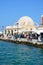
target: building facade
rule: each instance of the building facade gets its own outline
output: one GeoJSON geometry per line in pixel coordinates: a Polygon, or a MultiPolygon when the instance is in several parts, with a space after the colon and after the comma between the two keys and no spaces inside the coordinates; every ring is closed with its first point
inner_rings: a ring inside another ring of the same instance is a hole
{"type": "Polygon", "coordinates": [[[22,17],[17,21],[16,25],[10,26],[6,26],[6,27],[3,32],[5,35],[15,35],[17,33],[21,33],[25,31],[32,31],[30,30],[35,31],[36,29],[33,19],[32,21],[32,18],[31,18],[27,16],[24,16],[22,17]]]}

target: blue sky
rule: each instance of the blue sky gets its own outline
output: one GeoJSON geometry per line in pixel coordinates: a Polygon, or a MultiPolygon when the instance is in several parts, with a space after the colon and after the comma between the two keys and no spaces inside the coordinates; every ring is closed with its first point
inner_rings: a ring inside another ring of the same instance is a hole
{"type": "Polygon", "coordinates": [[[0,0],[0,29],[1,31],[3,25],[4,27],[10,25],[14,25],[14,23],[18,21],[20,17],[24,16],[28,16],[32,18],[33,20],[39,24],[41,23],[41,15],[43,15],[43,0],[0,0]]]}

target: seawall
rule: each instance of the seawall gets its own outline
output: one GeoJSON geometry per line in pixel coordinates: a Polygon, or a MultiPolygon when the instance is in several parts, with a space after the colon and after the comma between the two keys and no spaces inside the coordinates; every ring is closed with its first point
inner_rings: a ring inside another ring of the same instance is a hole
{"type": "Polygon", "coordinates": [[[43,50],[43,44],[37,44],[40,43],[40,42],[35,43],[35,44],[31,41],[20,41],[16,39],[15,40],[11,39],[8,39],[0,38],[0,41],[10,42],[18,44],[24,44],[32,46],[39,48],[42,48],[43,50]]]}

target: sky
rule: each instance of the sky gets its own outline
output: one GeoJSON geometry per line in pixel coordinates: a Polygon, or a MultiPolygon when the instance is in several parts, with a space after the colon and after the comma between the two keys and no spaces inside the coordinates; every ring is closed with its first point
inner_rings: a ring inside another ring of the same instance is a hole
{"type": "Polygon", "coordinates": [[[5,27],[10,25],[14,25],[22,16],[28,16],[32,18],[34,22],[38,23],[39,25],[41,22],[41,15],[43,15],[43,0],[0,0],[0,30],[1,30],[5,27]]]}

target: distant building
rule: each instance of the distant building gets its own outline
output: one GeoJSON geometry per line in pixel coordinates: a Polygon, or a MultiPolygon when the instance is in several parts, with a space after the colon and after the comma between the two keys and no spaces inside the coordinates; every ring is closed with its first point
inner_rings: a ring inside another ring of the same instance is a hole
{"type": "Polygon", "coordinates": [[[41,18],[42,26],[43,24],[43,16],[42,14],[41,18]]]}
{"type": "Polygon", "coordinates": [[[37,32],[38,34],[43,33],[43,14],[41,17],[41,26],[40,24],[37,28],[36,26],[37,32]]]}

